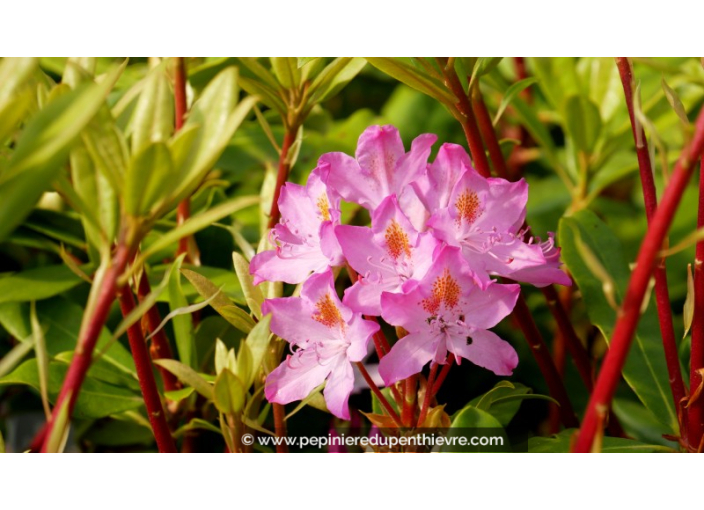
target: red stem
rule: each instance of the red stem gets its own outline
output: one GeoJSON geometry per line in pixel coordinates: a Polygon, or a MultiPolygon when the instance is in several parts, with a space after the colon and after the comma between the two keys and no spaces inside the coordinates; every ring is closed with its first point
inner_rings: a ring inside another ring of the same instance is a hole
{"type": "Polygon", "coordinates": [[[417,424],[417,427],[421,427],[425,421],[434,392],[434,388],[439,366],[437,362],[432,362],[426,386],[425,396],[422,404],[417,424]]]}
{"type": "MultiPolygon", "coordinates": [[[[187,112],[187,105],[186,86],[187,82],[185,57],[174,57],[174,93],[175,115],[175,131],[180,130],[184,123],[187,112]]],[[[190,216],[190,199],[186,198],[178,205],[177,212],[177,224],[182,225],[190,216]]],[[[179,240],[177,256],[185,253],[190,262],[194,262],[193,258],[189,254],[189,245],[192,241],[192,236],[185,236],[179,240]]]]}
{"type": "Polygon", "coordinates": [[[403,428],[403,424],[401,419],[380,390],[371,377],[364,366],[362,362],[356,362],[357,367],[370,388],[398,428],[403,428]]]}
{"type": "Polygon", "coordinates": [[[504,158],[493,126],[491,117],[485,104],[478,86],[474,86],[472,94],[472,106],[475,113],[481,134],[488,149],[492,164],[495,172],[499,177],[508,178],[508,172],[504,158]]]}
{"type": "Polygon", "coordinates": [[[132,255],[132,250],[122,242],[118,246],[111,265],[107,268],[99,290],[93,315],[82,324],[76,348],[53,411],[52,415],[46,425],[35,437],[30,448],[34,451],[41,449],[42,453],[46,451],[48,438],[50,437],[59,412],[63,406],[64,402],[68,399],[68,417],[72,415],[76,400],[91,363],[93,353],[102,329],[105,323],[111,306],[116,296],[118,279],[122,274],[132,255]]]}
{"type": "MultiPolygon", "coordinates": [[[[691,343],[690,374],[690,395],[695,395],[699,387],[703,382],[699,370],[704,368],[704,269],[702,265],[704,258],[704,242],[700,241],[696,246],[694,270],[694,295],[695,299],[691,343]]],[[[701,452],[700,445],[704,437],[704,402],[700,393],[699,396],[691,401],[688,410],[688,439],[691,449],[701,452]]],[[[699,200],[697,228],[701,229],[704,225],[704,172],[700,167],[699,200]]]]}
{"type": "Polygon", "coordinates": [[[454,362],[454,354],[450,353],[448,356],[445,364],[441,370],[440,373],[432,387],[432,395],[433,397],[437,394],[445,380],[454,362]]]}
{"type": "Polygon", "coordinates": [[[480,132],[468,97],[463,88],[454,68],[448,68],[448,58],[439,56],[438,61],[442,68],[446,85],[455,96],[457,100],[456,106],[459,111],[460,117],[456,119],[460,122],[465,133],[473,163],[478,172],[485,177],[489,177],[491,173],[489,163],[483,146],[480,132]]]}
{"type": "MultiPolygon", "coordinates": [[[[287,429],[285,417],[285,406],[277,403],[272,403],[273,412],[275,427],[275,433],[277,438],[285,438],[287,435],[287,429]]],[[[288,446],[284,441],[280,441],[276,448],[276,453],[288,453],[288,446]]]]}
{"type": "Polygon", "coordinates": [[[520,295],[513,312],[521,330],[527,341],[533,355],[546,382],[551,396],[558,402],[561,421],[566,428],[574,428],[580,426],[562,380],[556,368],[547,345],[544,341],[533,319],[530,311],[522,295],[520,295]]]}
{"type": "MultiPolygon", "coordinates": [[[[152,359],[173,359],[173,355],[169,341],[163,329],[161,329],[152,337],[150,350],[152,359]]],[[[181,384],[173,374],[164,368],[159,366],[157,368],[161,376],[164,386],[165,391],[173,391],[181,388],[181,384]]],[[[146,316],[147,329],[151,332],[156,331],[162,321],[162,319],[156,304],[147,311],[146,316]]],[[[141,303],[151,292],[150,285],[145,271],[139,280],[137,295],[141,303]]]]}
{"type": "Polygon", "coordinates": [[[646,233],[636,261],[636,266],[631,276],[626,294],[613,332],[609,350],[606,355],[585,415],[583,424],[574,447],[575,452],[590,452],[600,424],[604,419],[616,389],[640,315],[640,310],[656,260],[683,194],[694,168],[694,164],[701,156],[704,149],[704,108],[697,118],[694,136],[691,143],[684,149],[676,165],[667,188],[646,233]]]}
{"type": "Polygon", "coordinates": [[[286,130],[281,148],[277,178],[270,211],[270,216],[268,224],[268,228],[273,228],[278,222],[280,218],[280,212],[278,202],[282,186],[284,185],[289,175],[290,167],[288,160],[289,151],[296,138],[298,126],[289,126],[286,130]]]}
{"type": "MultiPolygon", "coordinates": [[[[134,323],[127,331],[130,347],[136,368],[140,386],[147,410],[149,419],[157,444],[160,453],[177,453],[176,447],[167,422],[159,393],[157,388],[150,357],[141,327],[139,323],[134,323]]],[[[120,294],[120,306],[124,318],[135,308],[134,295],[127,286],[120,294]]]]}
{"type": "Polygon", "coordinates": [[[417,384],[418,380],[417,375],[413,375],[405,380],[405,387],[403,397],[402,416],[401,416],[403,424],[408,427],[412,426],[412,422],[415,414],[417,395],[417,384]]]}
{"type": "MultiPolygon", "coordinates": [[[[656,302],[660,328],[668,371],[670,384],[675,406],[681,423],[681,408],[686,392],[681,371],[677,342],[675,337],[666,272],[666,263],[664,258],[660,258],[654,270],[656,302]]],[[[631,64],[627,57],[617,57],[616,61],[623,87],[636,148],[647,219],[651,225],[657,209],[657,195],[648,147],[648,143],[642,125],[637,132],[638,123],[635,118],[633,98],[633,76],[631,64]]]]}

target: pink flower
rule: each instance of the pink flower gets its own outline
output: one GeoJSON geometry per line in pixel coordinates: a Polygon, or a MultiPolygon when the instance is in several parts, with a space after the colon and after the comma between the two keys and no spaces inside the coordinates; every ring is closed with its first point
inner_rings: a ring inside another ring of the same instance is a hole
{"type": "Polygon", "coordinates": [[[341,302],[336,294],[333,273],[329,268],[324,273],[312,275],[303,285],[300,297],[280,298],[266,300],[262,307],[263,314],[272,314],[271,331],[291,344],[293,353],[266,377],[265,396],[271,402],[285,404],[306,398],[316,387],[325,382],[324,397],[330,412],[340,418],[349,419],[348,398],[354,387],[354,377],[352,363],[360,361],[366,356],[368,340],[380,329],[377,323],[363,319],[361,314],[355,313],[341,302]]]}
{"type": "Polygon", "coordinates": [[[412,279],[418,280],[423,277],[432,263],[434,250],[441,244],[429,233],[418,233],[400,209],[395,195],[391,195],[382,201],[372,214],[372,228],[341,225],[334,229],[345,257],[352,268],[359,273],[361,279],[345,291],[344,302],[355,311],[371,315],[380,315],[381,311],[380,299],[383,292],[398,293],[405,282],[412,279]]]}
{"type": "Polygon", "coordinates": [[[281,281],[293,284],[302,283],[311,272],[320,273],[330,267],[343,263],[342,253],[334,234],[334,226],[339,224],[340,215],[339,206],[339,197],[324,184],[324,170],[317,168],[311,172],[306,187],[287,182],[282,188],[279,203],[282,221],[271,230],[270,235],[277,248],[256,255],[251,261],[250,271],[254,276],[254,284],[264,281],[281,281]]]}
{"type": "Polygon", "coordinates": [[[498,178],[484,178],[471,167],[467,168],[454,186],[445,207],[445,190],[435,191],[431,185],[425,194],[421,193],[425,200],[434,200],[441,208],[432,215],[427,223],[437,237],[452,246],[460,247],[465,259],[482,286],[490,285],[491,281],[490,275],[499,275],[533,284],[540,287],[553,283],[571,286],[571,280],[560,268],[559,249],[555,247],[552,234],[546,243],[524,243],[521,229],[525,219],[528,186],[523,179],[514,183],[498,178]]]}
{"type": "Polygon", "coordinates": [[[338,192],[343,199],[361,205],[372,212],[388,195],[396,194],[403,207],[406,187],[425,172],[431,149],[437,138],[435,134],[422,134],[413,141],[410,152],[406,153],[397,129],[390,126],[371,126],[364,131],[359,139],[355,158],[340,152],[324,154],[319,161],[319,166],[330,168],[326,183],[338,192]]]}
{"type": "Polygon", "coordinates": [[[448,351],[454,354],[459,365],[461,359],[466,359],[499,375],[510,375],[518,362],[517,354],[511,346],[488,329],[494,326],[510,313],[514,306],[520,291],[519,285],[490,284],[485,290],[476,285],[458,248],[444,247],[424,278],[418,283],[409,283],[404,294],[384,293],[381,298],[382,316],[390,324],[403,327],[410,333],[395,343],[389,353],[380,360],[379,372],[388,386],[419,372],[430,360],[444,365],[448,351]]]}

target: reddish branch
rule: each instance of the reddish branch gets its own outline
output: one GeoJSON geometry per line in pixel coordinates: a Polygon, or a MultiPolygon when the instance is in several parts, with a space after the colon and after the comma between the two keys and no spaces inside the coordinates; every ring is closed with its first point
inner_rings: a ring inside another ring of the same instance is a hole
{"type": "Polygon", "coordinates": [[[278,222],[280,218],[280,214],[278,202],[282,186],[283,186],[288,178],[290,170],[289,153],[297,134],[298,126],[288,126],[286,130],[281,148],[278,167],[277,179],[270,211],[270,215],[268,224],[268,228],[273,228],[278,222]]]}
{"type": "MultiPolygon", "coordinates": [[[[678,349],[674,331],[666,271],[665,258],[660,258],[657,262],[654,272],[656,302],[660,328],[675,408],[679,411],[686,394],[678,353],[678,349]]],[[[636,148],[647,219],[650,225],[653,221],[657,206],[657,195],[647,141],[644,130],[636,120],[634,111],[633,92],[633,86],[634,80],[631,65],[627,57],[617,57],[616,61],[623,87],[636,148]]]]}
{"type": "MultiPolygon", "coordinates": [[[[701,451],[701,444],[704,437],[704,402],[698,389],[703,382],[700,370],[704,367],[704,269],[702,265],[704,258],[704,242],[700,241],[696,246],[694,272],[694,296],[695,300],[692,327],[690,369],[690,395],[692,399],[689,403],[688,410],[688,424],[687,435],[690,447],[693,451],[701,451]]],[[[697,229],[704,228],[704,172],[700,166],[699,199],[697,229]]]]}
{"type": "MultiPolygon", "coordinates": [[[[187,113],[187,106],[186,85],[187,83],[185,57],[174,57],[174,91],[175,113],[175,131],[182,129],[187,113]]],[[[190,198],[185,198],[179,205],[177,211],[177,224],[182,225],[190,216],[190,198]]],[[[179,240],[177,255],[185,253],[190,262],[195,262],[189,253],[189,243],[193,242],[192,236],[185,236],[179,240]]]]}
{"type": "MultiPolygon", "coordinates": [[[[161,329],[151,338],[151,355],[152,359],[172,359],[173,355],[169,341],[163,329],[161,329]]],[[[162,319],[156,304],[147,311],[145,316],[147,329],[151,332],[155,332],[162,322],[162,319]]],[[[162,367],[157,367],[161,376],[164,386],[165,391],[173,391],[181,388],[181,385],[177,378],[170,372],[162,367]]],[[[145,272],[139,280],[137,291],[138,300],[141,302],[152,292],[145,272]]]]}
{"type": "MultiPolygon", "coordinates": [[[[421,427],[425,421],[434,392],[435,383],[437,376],[439,366],[437,362],[432,362],[426,386],[425,394],[418,419],[417,426],[421,427]]],[[[449,366],[450,359],[447,365],[445,366],[449,366]]]]}
{"type": "Polygon", "coordinates": [[[126,245],[121,243],[117,248],[110,266],[106,269],[103,279],[99,282],[100,286],[92,316],[84,318],[75,350],[51,417],[45,426],[35,437],[30,447],[32,451],[40,451],[45,452],[59,413],[65,401],[68,401],[68,417],[72,415],[80,390],[92,361],[92,355],[109,312],[110,308],[116,297],[118,279],[122,274],[132,256],[132,251],[126,245]]]}
{"type": "Polygon", "coordinates": [[[694,136],[691,142],[683,151],[676,165],[661,202],[652,219],[641,246],[636,262],[636,266],[631,276],[624,300],[620,310],[612,336],[609,350],[606,355],[586,412],[581,429],[574,447],[575,452],[589,452],[599,431],[600,424],[604,422],[610,404],[615,392],[640,316],[641,307],[658,255],[696,163],[704,151],[704,108],[696,120],[694,136]]]}
{"type": "Polygon", "coordinates": [[[370,388],[381,404],[391,419],[393,420],[397,427],[402,428],[403,424],[401,419],[368,373],[362,362],[356,362],[357,367],[370,388]]]}
{"type": "MultiPolygon", "coordinates": [[[[284,405],[276,403],[272,403],[275,427],[275,434],[277,438],[285,438],[287,435],[287,429],[285,417],[285,409],[284,405]]],[[[276,453],[288,453],[288,447],[285,441],[280,441],[276,447],[276,453]]]]}
{"type": "MultiPolygon", "coordinates": [[[[149,419],[156,441],[159,453],[176,453],[176,448],[165,415],[160,396],[157,388],[152,365],[146,342],[139,323],[134,323],[127,331],[130,347],[135,364],[141,390],[146,406],[149,419]]],[[[134,310],[135,306],[134,296],[129,288],[124,288],[120,296],[120,307],[124,317],[134,310]]]]}

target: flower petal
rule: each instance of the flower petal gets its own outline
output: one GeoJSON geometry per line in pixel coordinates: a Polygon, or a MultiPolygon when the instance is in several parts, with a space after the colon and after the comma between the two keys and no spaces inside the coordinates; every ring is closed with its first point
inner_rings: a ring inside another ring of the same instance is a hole
{"type": "Polygon", "coordinates": [[[402,338],[392,347],[391,351],[382,358],[379,364],[379,372],[387,385],[391,385],[398,381],[420,372],[425,364],[436,357],[437,351],[440,341],[440,337],[430,335],[426,332],[420,333],[412,333],[402,338]]]}
{"type": "Polygon", "coordinates": [[[333,366],[327,381],[324,391],[324,397],[328,410],[334,415],[342,419],[349,420],[350,416],[348,403],[349,397],[354,387],[354,372],[351,364],[345,356],[340,356],[333,366]]]}
{"type": "Polygon", "coordinates": [[[520,285],[514,284],[506,284],[492,283],[484,290],[478,287],[474,287],[468,297],[467,302],[463,309],[466,319],[467,325],[481,329],[488,329],[493,327],[510,314],[514,307],[520,293],[520,285]]]}
{"type": "Polygon", "coordinates": [[[314,350],[308,351],[302,351],[294,356],[290,356],[267,376],[265,388],[265,395],[268,401],[273,403],[286,404],[298,400],[304,399],[318,386],[323,383],[330,373],[331,365],[321,365],[314,350]]]}
{"type": "Polygon", "coordinates": [[[471,333],[471,340],[470,344],[465,337],[449,336],[446,348],[458,358],[464,358],[477,365],[492,371],[497,375],[507,376],[512,374],[513,370],[518,365],[518,355],[511,345],[492,332],[481,329],[478,329],[471,333]]]}

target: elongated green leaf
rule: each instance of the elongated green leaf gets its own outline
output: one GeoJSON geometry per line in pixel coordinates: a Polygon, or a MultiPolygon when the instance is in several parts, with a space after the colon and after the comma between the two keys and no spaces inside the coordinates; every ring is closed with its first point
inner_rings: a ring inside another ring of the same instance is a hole
{"type": "Polygon", "coordinates": [[[0,278],[0,303],[17,301],[22,302],[42,300],[62,293],[75,287],[81,283],[81,279],[67,267],[63,265],[56,265],[31,269],[0,278]]]}
{"type": "Polygon", "coordinates": [[[284,88],[289,89],[297,88],[300,85],[301,75],[296,58],[290,57],[270,57],[271,66],[278,81],[284,88]]]}
{"type": "Polygon", "coordinates": [[[249,262],[239,253],[233,251],[233,262],[235,269],[237,275],[248,306],[255,317],[261,318],[261,306],[264,300],[264,296],[259,288],[253,285],[253,280],[249,270],[249,262]]]}
{"type": "Polygon", "coordinates": [[[128,131],[131,135],[132,142],[131,144],[132,154],[137,154],[143,151],[148,145],[158,142],[165,142],[170,136],[174,128],[174,101],[165,67],[161,65],[151,71],[147,78],[146,82],[137,102],[128,131]]]}
{"type": "Polygon", "coordinates": [[[193,271],[186,269],[182,269],[181,272],[191,283],[202,297],[208,300],[212,307],[224,318],[235,327],[241,331],[248,333],[254,328],[255,324],[253,319],[245,312],[238,307],[226,296],[220,292],[218,287],[205,277],[193,271]]]}
{"type": "Polygon", "coordinates": [[[508,88],[500,104],[493,121],[493,125],[496,126],[506,108],[509,106],[514,98],[523,91],[538,81],[534,76],[529,78],[526,78],[515,83],[508,88]]]}
{"type": "Polygon", "coordinates": [[[31,76],[38,69],[37,60],[33,58],[5,58],[0,63],[0,120],[0,143],[9,136],[28,112],[32,101],[32,91],[28,83],[31,76]]]}
{"type": "Polygon", "coordinates": [[[6,167],[0,175],[0,242],[25,218],[42,194],[52,183],[66,159],[71,145],[81,131],[96,113],[103,103],[104,99],[122,68],[98,85],[89,84],[63,94],[34,116],[25,129],[6,167]]]}
{"type": "MultiPolygon", "coordinates": [[[[189,315],[204,308],[209,305],[212,300],[216,298],[217,294],[215,294],[210,298],[200,303],[199,303],[175,309],[168,314],[154,331],[147,337],[147,341],[155,335],[171,320],[182,315],[189,315]]],[[[221,291],[218,288],[218,293],[221,291]]]]}
{"type": "Polygon", "coordinates": [[[310,87],[311,101],[314,104],[324,101],[335,95],[351,81],[363,68],[366,64],[365,59],[357,57],[353,58],[345,57],[341,57],[336,59],[325,67],[315,79],[310,87]]]}
{"type": "Polygon", "coordinates": [[[240,412],[244,406],[246,389],[238,377],[226,368],[218,375],[215,383],[213,392],[214,398],[214,404],[219,411],[225,414],[235,414],[240,412]]]}
{"type": "Polygon", "coordinates": [[[445,88],[443,84],[423,74],[416,68],[402,61],[401,59],[391,58],[365,57],[370,64],[396,79],[415,89],[440,101],[445,105],[450,106],[455,104],[456,98],[445,88]]]}
{"type": "Polygon", "coordinates": [[[255,376],[261,366],[269,346],[271,335],[270,329],[271,315],[268,315],[258,322],[247,337],[246,342],[251,353],[251,360],[253,369],[252,376],[255,376]]]}
{"type": "MultiPolygon", "coordinates": [[[[529,439],[528,444],[528,450],[532,453],[565,453],[569,452],[576,430],[574,429],[567,429],[550,438],[542,437],[534,437],[529,439]]],[[[622,438],[604,437],[602,445],[601,452],[606,453],[653,453],[657,452],[668,453],[672,453],[673,449],[660,445],[652,445],[643,443],[629,439],[622,438]]]]}
{"type": "Polygon", "coordinates": [[[578,149],[588,154],[593,150],[602,128],[602,124],[599,109],[587,98],[583,96],[572,96],[567,99],[564,107],[566,128],[573,138],[578,149]]]}
{"type": "Polygon", "coordinates": [[[147,259],[150,255],[170,246],[172,244],[178,242],[181,238],[189,236],[229,215],[247,207],[254,205],[258,203],[258,197],[238,197],[218,205],[202,213],[192,217],[182,224],[174,229],[166,233],[153,243],[144,249],[139,259],[140,263],[147,259]]]}
{"type": "MultiPolygon", "coordinates": [[[[73,414],[77,418],[101,418],[117,413],[137,408],[143,405],[143,399],[139,393],[103,382],[89,376],[85,379],[78,396],[73,414]]],[[[37,359],[31,359],[23,363],[12,372],[0,379],[0,385],[17,384],[29,385],[38,391],[40,386],[37,359]]],[[[55,403],[68,369],[67,364],[56,362],[50,362],[48,373],[48,391],[51,402],[55,403]]]]}
{"type": "Polygon", "coordinates": [[[173,374],[183,383],[194,388],[194,390],[209,400],[213,400],[213,386],[194,370],[186,365],[175,360],[167,359],[158,359],[153,362],[164,368],[173,374]]]}
{"type": "MultiPolygon", "coordinates": [[[[591,321],[597,326],[608,341],[613,331],[617,314],[604,295],[602,282],[594,276],[579,250],[577,242],[578,237],[588,247],[614,282],[616,298],[621,303],[630,277],[630,271],[623,254],[621,244],[610,229],[591,211],[583,210],[570,217],[563,218],[560,222],[559,235],[563,258],[582,294],[591,321]]],[[[674,434],[678,427],[677,415],[671,398],[664,352],[655,313],[646,313],[641,317],[635,338],[623,370],[624,378],[642,402],[664,426],[664,433],[674,434]]]]}
{"type": "Polygon", "coordinates": [[[522,400],[530,397],[532,392],[531,389],[519,383],[512,383],[508,381],[500,381],[488,392],[473,399],[468,405],[487,412],[497,419],[502,426],[506,427],[518,411],[522,400]]]}
{"type": "Polygon", "coordinates": [[[170,151],[164,142],[146,143],[143,147],[142,151],[134,155],[127,169],[125,177],[123,198],[126,212],[134,217],[146,216],[151,210],[156,209],[169,194],[174,185],[173,177],[174,167],[170,151]]]}
{"type": "Polygon", "coordinates": [[[30,338],[30,339],[22,341],[16,345],[0,359],[0,378],[3,377],[12,371],[22,360],[22,359],[34,349],[34,338],[30,338]]]}
{"type": "Polygon", "coordinates": [[[32,301],[30,308],[30,319],[35,349],[35,355],[37,362],[39,381],[39,390],[44,410],[47,420],[51,418],[51,409],[49,405],[48,384],[49,359],[45,341],[44,333],[37,317],[36,310],[36,302],[32,301]]]}
{"type": "MultiPolygon", "coordinates": [[[[177,350],[180,360],[185,364],[192,367],[196,366],[195,350],[192,317],[188,314],[181,313],[173,317],[172,322],[177,350]]],[[[177,271],[173,271],[169,283],[169,302],[171,314],[178,310],[184,310],[188,308],[188,302],[185,297],[181,285],[181,274],[177,271]]]]}

